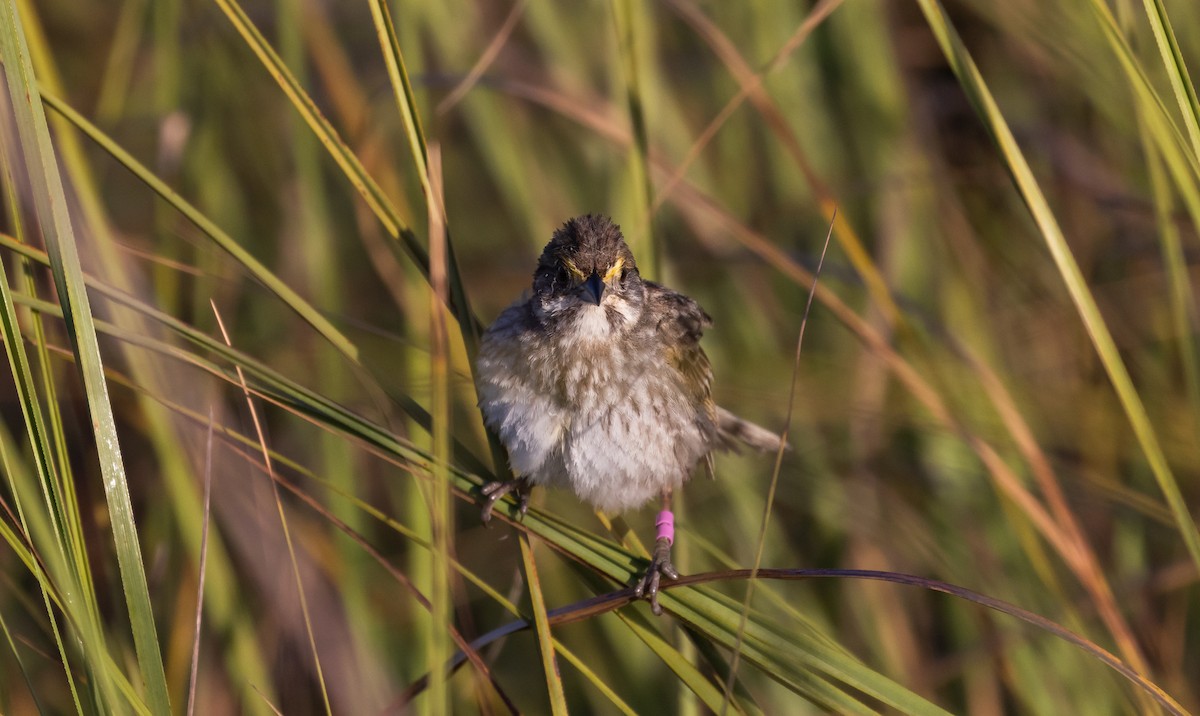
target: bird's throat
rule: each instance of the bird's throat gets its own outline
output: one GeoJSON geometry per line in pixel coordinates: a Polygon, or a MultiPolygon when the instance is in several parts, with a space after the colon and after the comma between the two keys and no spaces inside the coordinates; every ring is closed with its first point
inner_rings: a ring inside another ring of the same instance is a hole
{"type": "Polygon", "coordinates": [[[581,342],[597,342],[610,340],[615,336],[616,330],[610,317],[608,309],[602,305],[584,305],[579,307],[574,318],[572,332],[577,340],[581,342]]]}

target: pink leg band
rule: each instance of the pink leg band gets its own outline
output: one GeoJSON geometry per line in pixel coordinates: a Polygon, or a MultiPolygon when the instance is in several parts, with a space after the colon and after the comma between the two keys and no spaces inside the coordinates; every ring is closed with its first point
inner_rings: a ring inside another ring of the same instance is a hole
{"type": "Polygon", "coordinates": [[[672,511],[668,510],[664,510],[659,513],[656,520],[657,534],[656,540],[666,540],[669,544],[673,544],[674,538],[674,516],[672,511]]]}

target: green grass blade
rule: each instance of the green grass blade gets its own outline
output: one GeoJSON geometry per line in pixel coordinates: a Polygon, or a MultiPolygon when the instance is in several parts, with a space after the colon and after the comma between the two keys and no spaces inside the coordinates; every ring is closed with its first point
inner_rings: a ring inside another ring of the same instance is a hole
{"type": "Polygon", "coordinates": [[[1159,50],[1162,61],[1178,104],[1192,149],[1192,154],[1200,159],[1200,105],[1185,62],[1162,0],[1144,0],[1143,4],[1159,50]]]}
{"type": "Polygon", "coordinates": [[[1008,125],[969,53],[937,0],[918,0],[928,22],[961,84],[997,145],[1018,189],[1043,237],[1096,351],[1110,379],[1145,456],[1172,513],[1178,530],[1194,563],[1200,568],[1200,535],[1144,406],[1107,326],[1053,213],[1008,125]]]}
{"type": "MultiPolygon", "coordinates": [[[[15,447],[6,429],[0,426],[0,470],[7,480],[22,532],[19,536],[6,522],[0,522],[0,534],[27,569],[37,579],[50,627],[75,709],[79,713],[83,712],[75,677],[52,601],[63,606],[65,600],[55,593],[52,581],[44,572],[42,564],[28,548],[31,534],[43,535],[48,531],[53,533],[53,539],[31,538],[42,544],[54,543],[44,560],[54,564],[70,594],[72,577],[65,565],[66,559],[59,533],[48,529],[43,520],[35,520],[41,529],[31,532],[22,494],[34,494],[34,489],[28,486],[29,479],[23,466],[18,464],[15,447]]],[[[0,276],[2,282],[5,320],[4,333],[6,345],[21,346],[20,337],[14,342],[9,328],[10,316],[15,316],[5,278],[0,276]]],[[[23,351],[10,351],[10,360],[23,406],[28,387],[19,363],[24,362],[23,351]],[[20,359],[12,358],[19,353],[20,359]]],[[[33,449],[35,462],[40,461],[42,451],[35,442],[33,449]]],[[[89,639],[96,632],[82,629],[85,639],[89,639]]],[[[46,510],[52,518],[56,515],[53,510],[46,510]]],[[[32,516],[38,518],[40,514],[35,511],[32,516]]],[[[30,435],[34,435],[35,429],[29,429],[30,435]]]]}
{"type": "MultiPolygon", "coordinates": [[[[472,315],[451,239],[444,205],[432,186],[428,147],[403,54],[400,47],[387,3],[383,0],[372,0],[370,4],[373,19],[396,102],[429,211],[439,215],[445,236],[447,295],[437,297],[450,306],[458,322],[469,360],[473,362],[477,351],[480,332],[478,323],[472,315]]],[[[427,269],[426,280],[433,280],[427,269]]]]}
{"type": "Polygon", "coordinates": [[[42,98],[49,107],[64,117],[135,175],[243,266],[256,279],[274,293],[341,352],[353,361],[358,362],[358,349],[319,312],[236,241],[179,194],[175,192],[145,166],[64,101],[43,89],[42,98]]]}
{"type": "Polygon", "coordinates": [[[650,148],[645,107],[646,98],[642,90],[641,33],[644,29],[635,14],[644,11],[640,4],[625,0],[611,0],[611,6],[625,86],[625,97],[634,142],[629,155],[631,183],[635,198],[632,203],[636,213],[636,230],[626,235],[630,245],[639,260],[639,267],[648,278],[657,278],[661,270],[658,246],[653,237],[651,207],[654,201],[654,191],[650,175],[650,148]]]}
{"type": "Polygon", "coordinates": [[[417,242],[407,223],[335,130],[244,11],[234,0],[216,0],[218,5],[268,71],[362,197],[389,235],[401,241],[423,270],[428,271],[428,258],[424,248],[417,242]]]}
{"type": "MultiPolygon", "coordinates": [[[[11,372],[40,487],[45,513],[54,527],[46,528],[42,519],[39,542],[48,554],[48,559],[58,567],[57,573],[68,594],[90,593],[90,589],[76,587],[81,569],[78,550],[72,548],[83,544],[82,536],[73,527],[79,527],[78,511],[61,490],[71,482],[59,480],[55,455],[66,461],[57,409],[51,412],[52,422],[48,432],[13,300],[13,294],[4,263],[0,261],[0,326],[11,372]],[[65,566],[74,554],[74,573],[65,566]]],[[[8,438],[5,432],[0,440],[0,467],[7,478],[22,531],[29,537],[30,529],[22,495],[21,477],[26,471],[17,465],[15,451],[8,448],[8,438]]],[[[82,711],[78,688],[44,579],[39,585],[47,616],[76,710],[82,711]]],[[[4,142],[0,141],[0,166],[3,170],[5,204],[18,235],[24,234],[10,153],[4,142]]],[[[51,405],[55,405],[46,348],[46,339],[41,316],[36,313],[33,321],[34,341],[39,350],[44,383],[51,405]]],[[[9,539],[11,548],[20,555],[26,546],[9,539]]],[[[25,283],[28,290],[35,286],[32,278],[26,270],[25,283]]],[[[27,560],[26,567],[40,571],[40,567],[27,560]]],[[[29,258],[22,258],[22,268],[29,269],[29,258]]],[[[36,519],[43,514],[38,511],[33,513],[36,519]]]]}
{"type": "MultiPolygon", "coordinates": [[[[794,631],[785,638],[768,634],[770,630],[751,620],[742,657],[798,693],[843,712],[868,713],[867,709],[825,679],[831,676],[911,713],[939,713],[930,704],[830,645],[826,637],[794,631]]],[[[431,456],[398,439],[391,432],[281,376],[260,363],[183,324],[148,307],[142,309],[185,338],[242,367],[252,385],[265,396],[392,455],[428,475],[431,456]]],[[[619,583],[629,583],[640,568],[640,563],[615,545],[539,511],[531,509],[523,524],[532,534],[619,583]]],[[[696,626],[703,634],[730,649],[735,643],[740,610],[737,603],[709,591],[690,588],[672,590],[663,596],[663,605],[696,626]]],[[[198,356],[187,354],[145,338],[118,333],[118,337],[202,365],[208,363],[198,356]]],[[[450,466],[450,477],[459,495],[474,493],[483,480],[450,466]]],[[[513,505],[504,501],[497,506],[497,514],[515,515],[513,505]]],[[[232,382],[237,378],[213,365],[207,369],[223,373],[232,382]]],[[[54,311],[52,306],[43,305],[42,309],[54,311]]],[[[126,299],[128,305],[138,305],[131,299],[126,299]]]]}
{"type": "Polygon", "coordinates": [[[0,31],[0,56],[4,61],[8,86],[37,212],[48,245],[56,285],[86,393],[97,444],[124,592],[133,630],[134,641],[149,706],[156,713],[170,712],[168,692],[151,604],[112,408],[109,399],[95,330],[56,158],[38,91],[14,0],[5,0],[0,31]]]}

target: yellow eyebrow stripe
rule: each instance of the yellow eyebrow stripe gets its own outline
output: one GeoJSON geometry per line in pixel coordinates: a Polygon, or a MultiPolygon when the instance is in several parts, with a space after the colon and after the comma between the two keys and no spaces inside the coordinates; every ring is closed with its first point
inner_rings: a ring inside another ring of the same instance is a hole
{"type": "Polygon", "coordinates": [[[563,264],[578,280],[583,280],[585,277],[583,273],[574,263],[571,259],[563,257],[563,264]]]}
{"type": "Polygon", "coordinates": [[[624,263],[624,257],[618,257],[616,261],[606,272],[603,277],[603,281],[607,283],[613,279],[618,274],[622,268],[624,263]]]}

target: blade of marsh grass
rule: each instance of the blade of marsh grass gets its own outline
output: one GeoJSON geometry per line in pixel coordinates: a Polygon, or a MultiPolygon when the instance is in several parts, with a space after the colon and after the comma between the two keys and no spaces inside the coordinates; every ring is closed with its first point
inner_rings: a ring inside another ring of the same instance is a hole
{"type": "MultiPolygon", "coordinates": [[[[145,399],[146,393],[173,393],[179,399],[178,383],[159,366],[147,364],[141,351],[125,352],[122,357],[142,390],[140,423],[144,425],[157,461],[171,515],[161,519],[169,521],[178,534],[193,535],[202,531],[193,467],[179,446],[193,444],[166,415],[158,412],[157,402],[145,399]]],[[[93,239],[89,246],[106,280],[119,289],[135,294],[146,290],[140,273],[131,266],[128,258],[119,248],[91,156],[85,149],[80,131],[69,119],[57,113],[50,118],[60,159],[80,209],[80,217],[93,239]]],[[[206,607],[213,630],[226,635],[227,647],[224,651],[229,671],[240,675],[242,706],[253,712],[259,705],[259,696],[248,687],[252,683],[271,691],[264,660],[252,633],[254,625],[236,612],[243,601],[219,531],[210,536],[206,607]]],[[[37,16],[26,2],[21,8],[26,21],[25,34],[42,91],[59,97],[66,95],[56,62],[37,16]]],[[[67,470],[65,439],[58,411],[50,411],[51,425],[63,446],[63,494],[72,505],[75,501],[72,477],[67,470]]],[[[136,316],[119,310],[112,317],[129,331],[152,330],[136,316]]],[[[168,37],[180,19],[177,11],[162,12],[154,27],[168,37]]],[[[168,40],[160,53],[170,69],[178,66],[177,53],[168,40]]],[[[45,388],[47,401],[53,401],[53,384],[46,373],[45,388]]],[[[185,540],[186,547],[197,560],[196,541],[185,540]]],[[[85,595],[90,593],[90,571],[84,570],[85,595]]],[[[165,99],[166,106],[176,107],[174,99],[165,99]]],[[[41,334],[40,322],[35,324],[35,331],[41,334]]]]}
{"type": "MultiPolygon", "coordinates": [[[[288,143],[295,166],[295,189],[285,194],[297,217],[290,225],[290,233],[298,239],[304,270],[303,285],[309,287],[309,296],[330,316],[350,314],[358,288],[349,269],[351,253],[340,238],[347,233],[337,214],[336,205],[324,150],[299,115],[288,113],[282,120],[288,134],[288,143]]],[[[393,635],[390,620],[371,605],[375,577],[359,546],[342,535],[331,536],[339,567],[336,587],[350,635],[344,646],[359,665],[379,665],[379,653],[399,651],[394,644],[376,638],[382,634],[393,635]]],[[[303,31],[305,15],[313,3],[275,0],[275,29],[280,55],[301,83],[307,84],[310,76],[303,31]]],[[[358,454],[351,442],[326,432],[310,447],[312,458],[318,461],[320,472],[338,481],[347,492],[362,487],[362,472],[358,454]]],[[[349,401],[355,390],[340,356],[330,351],[315,351],[311,371],[317,378],[313,388],[335,400],[349,401]]],[[[391,689],[381,668],[358,668],[355,689],[341,691],[343,711],[367,711],[382,703],[391,689]]],[[[365,522],[362,513],[341,502],[337,516],[361,532],[365,522]]],[[[365,364],[351,372],[371,375],[373,367],[365,364]]],[[[388,242],[401,252],[398,242],[388,242]]]]}
{"type": "Polygon", "coordinates": [[[1172,318],[1179,348],[1180,359],[1194,426],[1200,427],[1200,363],[1195,336],[1195,328],[1198,324],[1196,306],[1192,299],[1195,295],[1179,231],[1172,218],[1173,203],[1159,152],[1151,144],[1142,121],[1139,125],[1146,151],[1147,173],[1149,177],[1157,227],[1168,279],[1172,318]]]}
{"type": "MultiPolygon", "coordinates": [[[[400,115],[406,131],[414,161],[431,214],[444,221],[445,214],[432,185],[429,152],[416,108],[409,77],[387,5],[384,0],[374,0],[369,4],[400,115]]],[[[526,581],[529,589],[552,714],[567,714],[565,695],[555,655],[553,640],[545,615],[546,609],[531,543],[526,535],[521,534],[519,540],[526,581]]],[[[455,311],[469,360],[472,364],[478,348],[479,333],[477,323],[470,313],[464,288],[447,230],[443,223],[440,228],[445,234],[444,239],[447,292],[436,296],[455,311]]],[[[500,450],[496,436],[489,433],[489,441],[494,455],[499,455],[500,450]]],[[[439,676],[435,676],[434,685],[440,687],[439,676]]],[[[439,575],[445,575],[445,569],[438,569],[439,575]]],[[[439,418],[435,410],[435,428],[439,418]]],[[[497,460],[498,469],[505,463],[497,460]]],[[[437,460],[435,452],[435,464],[445,464],[437,460]]],[[[432,281],[432,272],[426,275],[432,281]]]]}
{"type": "Polygon", "coordinates": [[[430,354],[432,393],[430,408],[432,419],[433,471],[431,518],[434,538],[432,588],[430,596],[433,626],[426,649],[426,659],[431,671],[430,703],[423,704],[429,713],[439,714],[451,712],[451,703],[447,685],[447,674],[440,666],[449,662],[452,651],[446,637],[446,629],[452,618],[452,599],[450,577],[451,536],[454,529],[449,477],[445,466],[449,464],[451,420],[449,377],[449,339],[444,311],[447,295],[447,265],[445,228],[443,220],[440,155],[436,144],[428,149],[429,174],[427,178],[430,251],[430,285],[436,300],[429,302],[431,347],[430,354]]]}
{"type": "Polygon", "coordinates": [[[1157,44],[1161,58],[1179,107],[1194,156],[1200,157],[1200,105],[1185,62],[1162,0],[1144,0],[1143,5],[1157,44]]]}
{"type": "MultiPolygon", "coordinates": [[[[800,632],[778,635],[755,619],[747,627],[743,657],[789,688],[823,703],[837,704],[840,712],[860,712],[865,708],[825,680],[832,677],[894,706],[915,713],[942,713],[927,702],[845,654],[821,636],[800,632]]],[[[429,457],[398,440],[390,431],[372,423],[280,376],[255,361],[228,348],[163,314],[156,316],[175,331],[234,362],[258,383],[263,396],[376,448],[429,475],[429,457]]],[[[520,530],[539,537],[550,545],[620,584],[629,583],[639,573],[642,563],[612,543],[533,508],[518,526],[520,530]]],[[[675,590],[665,595],[664,607],[693,623],[702,634],[727,647],[733,647],[740,613],[735,602],[706,590],[675,590]]],[[[450,478],[459,497],[472,501],[483,480],[449,465],[450,478]]],[[[117,332],[115,336],[203,366],[208,361],[139,336],[117,332]]],[[[495,516],[515,523],[516,506],[504,500],[496,505],[495,516]]],[[[210,369],[237,381],[236,377],[212,365],[210,369]]],[[[54,306],[43,305],[42,310],[54,311],[54,306]]],[[[530,589],[540,597],[540,590],[530,589]]]]}
{"type": "MultiPolygon", "coordinates": [[[[11,445],[7,429],[0,427],[0,473],[5,475],[17,512],[17,518],[23,533],[18,536],[4,522],[0,522],[0,534],[36,579],[59,658],[76,711],[82,714],[83,708],[79,701],[79,692],[66,648],[52,602],[58,602],[64,610],[77,608],[54,590],[51,579],[31,551],[33,540],[20,494],[35,492],[21,486],[29,481],[26,471],[15,463],[17,450],[11,445]]],[[[3,303],[2,326],[14,382],[17,386],[17,393],[23,412],[30,405],[36,409],[36,393],[32,391],[32,383],[24,353],[23,342],[17,327],[16,314],[4,269],[4,261],[0,261],[0,299],[3,303]]],[[[59,580],[68,596],[74,591],[71,587],[72,577],[65,566],[66,557],[59,530],[50,530],[56,543],[48,551],[50,560],[61,566],[56,570],[65,577],[59,580]]],[[[27,414],[25,424],[39,474],[43,471],[41,466],[48,455],[48,446],[36,438],[37,425],[41,425],[41,415],[35,413],[32,422],[27,414]]],[[[43,479],[39,481],[49,502],[47,482],[43,479]]],[[[55,510],[47,510],[49,518],[55,519],[55,510]]],[[[37,702],[36,692],[30,684],[30,692],[37,702]]],[[[13,647],[13,655],[21,662],[17,650],[13,647]]],[[[48,540],[36,540],[44,544],[48,540]]]]}
{"type": "MultiPolygon", "coordinates": [[[[297,485],[274,473],[273,478],[277,484],[288,490],[344,534],[385,570],[405,589],[411,593],[417,603],[428,612],[435,608],[432,603],[403,572],[394,566],[360,534],[330,511],[327,507],[297,485]]],[[[496,695],[514,714],[517,710],[510,699],[501,688],[477,651],[470,646],[452,622],[446,621],[443,625],[451,639],[459,648],[464,661],[469,661],[487,682],[496,695]]],[[[433,543],[422,539],[413,531],[386,517],[352,495],[343,495],[353,502],[355,506],[391,527],[400,527],[397,531],[426,550],[431,551],[437,549],[433,543]]],[[[515,614],[519,615],[515,607],[502,598],[484,582],[448,555],[446,566],[457,570],[515,614]]],[[[305,469],[295,464],[292,468],[304,473],[305,469]]],[[[326,480],[319,480],[330,487],[337,488],[326,480]]],[[[309,472],[309,477],[317,478],[309,472]]]]}
{"type": "MultiPolygon", "coordinates": [[[[1051,254],[1079,315],[1106,370],[1147,461],[1174,516],[1176,525],[1193,561],[1200,568],[1200,535],[1157,437],[1155,430],[1098,307],[1051,209],[991,93],[941,5],[935,0],[917,0],[949,63],[993,138],[1051,254]]],[[[1137,644],[1122,643],[1122,651],[1139,671],[1146,671],[1137,644]]]]}
{"type": "Polygon", "coordinates": [[[642,90],[642,40],[641,36],[643,16],[635,18],[635,14],[644,13],[646,9],[628,0],[610,0],[619,57],[624,80],[626,104],[633,140],[629,161],[633,189],[636,194],[633,204],[636,208],[636,231],[626,233],[626,238],[639,261],[639,267],[648,278],[657,278],[661,272],[661,258],[658,244],[654,239],[651,208],[655,196],[650,175],[650,147],[645,109],[645,96],[642,90]]]}
{"type": "MultiPolygon", "coordinates": [[[[682,651],[664,637],[643,612],[633,609],[615,610],[616,615],[627,628],[651,650],[679,679],[683,688],[694,695],[713,712],[718,712],[722,703],[722,694],[713,681],[702,673],[682,651]]],[[[603,593],[606,587],[603,579],[597,575],[578,567],[576,571],[595,593],[603,593]]],[[[733,703],[739,713],[747,713],[743,703],[739,701],[733,703]]],[[[553,610],[556,615],[561,610],[553,610]]]]}
{"type": "MultiPolygon", "coordinates": [[[[47,713],[39,700],[30,675],[20,654],[7,623],[0,612],[0,629],[15,661],[34,705],[39,713],[47,713]]],[[[11,712],[13,708],[4,689],[0,689],[0,708],[11,712]]]]}
{"type": "Polygon", "coordinates": [[[41,97],[49,107],[69,121],[190,221],[202,232],[246,269],[250,274],[278,297],[351,361],[358,363],[358,349],[316,309],[189,202],[171,189],[151,171],[89,121],[59,98],[43,88],[41,97]]]}
{"type": "Polygon", "coordinates": [[[55,283],[82,379],[95,435],[126,604],[129,611],[138,663],[142,676],[150,709],[158,713],[170,712],[169,697],[131,502],[112,409],[107,392],[100,353],[56,157],[41,103],[15,0],[6,0],[3,8],[4,22],[0,24],[0,55],[4,62],[10,97],[17,120],[18,135],[26,151],[25,161],[35,206],[49,250],[55,283]]]}
{"type": "MultiPolygon", "coordinates": [[[[248,385],[243,374],[236,372],[228,373],[194,355],[180,354],[177,349],[139,334],[132,334],[106,322],[98,321],[97,325],[100,330],[116,338],[191,362],[245,390],[248,385]]],[[[267,383],[272,383],[274,379],[258,372],[264,370],[271,371],[222,344],[208,339],[203,335],[148,306],[136,306],[135,301],[128,304],[136,307],[150,317],[160,320],[170,327],[175,328],[180,334],[217,352],[232,357],[234,364],[243,368],[245,372],[267,378],[267,383]]],[[[368,441],[378,446],[391,441],[391,445],[384,450],[385,456],[408,455],[417,461],[427,477],[430,473],[428,453],[416,453],[399,442],[383,428],[368,441]]],[[[289,387],[279,384],[283,390],[270,393],[255,392],[255,397],[268,400],[303,417],[308,414],[309,410],[296,410],[298,406],[306,402],[306,398],[294,399],[297,391],[313,396],[294,384],[289,387]],[[289,393],[293,395],[292,399],[279,399],[289,393]]],[[[382,557],[376,553],[346,525],[326,510],[316,501],[274,475],[275,480],[292,491],[365,548],[383,564],[382,557]]],[[[58,308],[49,303],[23,297],[23,302],[37,310],[54,316],[58,308]]],[[[350,495],[345,495],[376,518],[381,519],[393,526],[397,524],[350,495]]],[[[465,647],[466,643],[451,624],[448,628],[460,647],[465,647]]],[[[262,449],[262,444],[244,437],[242,441],[246,446],[262,449]]],[[[468,572],[473,582],[490,594],[495,594],[468,572]]],[[[474,662],[486,677],[488,670],[477,657],[474,662]]],[[[429,601],[417,592],[418,600],[426,609],[430,608],[429,601]]],[[[432,549],[431,542],[417,542],[427,549],[432,549]]],[[[403,532],[407,538],[416,539],[412,532],[403,532]]],[[[298,465],[288,462],[291,468],[303,471],[298,465]]],[[[337,490],[337,486],[326,483],[327,488],[337,490]]],[[[509,700],[501,692],[497,691],[507,704],[509,700]]],[[[404,576],[398,572],[391,570],[399,579],[404,576]]],[[[267,467],[263,463],[261,467],[265,472],[267,467]]],[[[515,607],[510,607],[510,611],[516,612],[515,607]]],[[[195,420],[200,420],[199,416],[193,416],[195,420]]]]}
{"type": "MultiPolygon", "coordinates": [[[[300,606],[318,683],[326,713],[331,715],[332,711],[319,652],[315,641],[306,591],[302,580],[292,535],[279,492],[272,461],[256,406],[240,366],[235,366],[239,386],[243,392],[263,457],[264,468],[271,481],[273,495],[278,517],[287,548],[300,606]]],[[[209,302],[224,342],[232,349],[232,344],[215,302],[209,302]]]]}
{"type": "MultiPolygon", "coordinates": [[[[803,633],[778,634],[778,625],[765,625],[756,618],[748,622],[742,654],[744,658],[762,669],[764,673],[795,692],[823,703],[838,704],[838,712],[870,712],[867,708],[828,682],[831,677],[897,708],[914,713],[946,713],[932,704],[864,665],[838,648],[831,648],[826,641],[803,633]]],[[[553,547],[621,584],[630,584],[640,573],[643,562],[609,544],[593,546],[595,537],[537,510],[531,510],[518,525],[515,505],[500,501],[494,514],[540,537],[553,547]]],[[[734,647],[740,615],[737,603],[708,589],[671,590],[660,602],[664,609],[694,626],[698,631],[727,648],[734,647]]]]}
{"type": "MultiPolygon", "coordinates": [[[[697,142],[698,147],[710,132],[715,133],[723,122],[745,99],[749,99],[801,171],[809,188],[817,198],[824,218],[833,223],[840,246],[862,278],[873,298],[892,324],[902,320],[902,314],[887,284],[858,233],[845,215],[838,219],[836,209],[841,203],[813,167],[798,138],[787,123],[784,113],[762,85],[764,78],[781,68],[812,32],[840,6],[842,0],[825,0],[817,4],[776,53],[764,70],[755,72],[736,47],[714,22],[702,13],[697,5],[687,0],[666,0],[668,5],[696,31],[729,70],[739,85],[739,92],[713,120],[697,142]]],[[[698,154],[699,148],[691,150],[683,162],[670,173],[656,202],[655,208],[669,197],[671,192],[683,177],[693,154],[698,154]]]]}
{"type": "MultiPolygon", "coordinates": [[[[5,264],[0,260],[0,323],[9,364],[42,493],[46,513],[53,525],[50,540],[39,540],[54,563],[63,567],[57,570],[63,590],[70,600],[72,609],[76,608],[73,596],[81,598],[92,590],[71,586],[78,583],[80,573],[87,574],[86,551],[80,561],[78,547],[84,540],[75,528],[79,527],[77,503],[61,492],[71,482],[59,483],[54,456],[57,445],[59,459],[65,462],[59,410],[50,410],[52,433],[48,433],[30,364],[26,353],[5,264]],[[65,568],[65,563],[74,556],[74,572],[65,568]]],[[[24,234],[17,197],[13,163],[4,137],[0,135],[0,167],[3,171],[5,202],[16,233],[24,234]]],[[[46,587],[41,584],[41,593],[70,692],[78,712],[81,708],[76,682],[46,587]]],[[[30,531],[10,451],[0,444],[0,466],[7,477],[23,533],[29,538],[30,531]]],[[[33,316],[34,342],[38,349],[44,386],[51,400],[50,405],[56,406],[43,324],[39,313],[33,316]]],[[[27,290],[35,287],[26,258],[22,258],[27,290]]],[[[94,614],[94,602],[83,608],[94,614]]],[[[85,618],[81,622],[86,625],[93,622],[85,618]]]]}
{"type": "Polygon", "coordinates": [[[555,645],[556,651],[592,683],[609,702],[619,711],[627,716],[636,716],[637,712],[603,681],[587,661],[582,659],[556,641],[555,645]]]}
{"type": "Polygon", "coordinates": [[[438,104],[435,111],[438,116],[443,115],[455,106],[478,82],[494,61],[519,22],[529,0],[515,0],[501,26],[480,57],[463,78],[438,104]]]}
{"type": "MultiPolygon", "coordinates": [[[[1093,656],[1096,660],[1115,671],[1172,714],[1187,715],[1187,711],[1169,694],[1102,647],[1046,618],[1020,607],[975,591],[944,582],[902,573],[873,570],[843,569],[771,569],[759,569],[756,578],[766,580],[852,579],[878,581],[924,589],[945,594],[1021,620],[1093,656]]],[[[600,595],[554,610],[553,619],[556,624],[578,621],[620,608],[635,601],[632,588],[625,588],[618,591],[600,595]]],[[[663,593],[688,588],[693,585],[729,580],[751,578],[751,569],[736,569],[726,571],[687,575],[666,585],[663,593]]],[[[484,646],[485,639],[493,639],[530,626],[520,622],[507,625],[476,641],[477,648],[484,646]]]]}
{"type": "MultiPolygon", "coordinates": [[[[459,329],[466,348],[468,358],[472,365],[477,351],[481,327],[471,312],[446,220],[445,207],[438,204],[431,182],[428,146],[422,127],[409,76],[386,1],[382,0],[371,0],[370,5],[375,26],[400,116],[404,125],[415,167],[430,211],[438,211],[441,215],[445,237],[447,291],[445,296],[439,296],[451,309],[459,323],[459,329]]],[[[425,271],[426,279],[430,280],[429,271],[425,271]]]]}
{"type": "Polygon", "coordinates": [[[194,711],[199,659],[204,598],[204,589],[208,551],[208,540],[211,511],[211,501],[213,428],[214,418],[211,406],[208,417],[208,428],[206,436],[206,455],[204,475],[203,520],[198,571],[195,625],[193,635],[193,643],[186,712],[187,716],[192,716],[194,711]]]}
{"type": "Polygon", "coordinates": [[[672,191],[724,124],[749,97],[758,111],[769,119],[771,127],[785,144],[810,183],[823,191],[816,192],[822,200],[836,206],[826,187],[820,183],[800,147],[798,140],[784,121],[782,113],[774,101],[762,86],[766,78],[783,67],[792,54],[802,46],[807,39],[841,4],[843,0],[823,0],[817,4],[775,54],[763,70],[755,72],[718,25],[705,15],[696,4],[687,0],[665,0],[665,4],[689,24],[717,55],[738,81],[739,90],[713,118],[689,148],[687,153],[663,183],[651,207],[651,212],[656,212],[668,199],[672,191]]]}
{"type": "MultiPolygon", "coordinates": [[[[401,242],[425,278],[429,278],[429,259],[425,249],[374,180],[347,146],[235,0],[215,0],[274,79],[381,223],[388,234],[401,242]]],[[[371,7],[394,87],[398,81],[400,86],[396,93],[423,188],[428,197],[428,172],[424,139],[412,100],[411,89],[386,6],[378,0],[372,0],[371,7]]],[[[459,324],[469,355],[473,360],[479,329],[478,321],[473,318],[453,253],[452,243],[448,243],[449,271],[451,309],[459,324]]]]}
{"type": "MultiPolygon", "coordinates": [[[[1177,184],[1194,221],[1200,221],[1200,189],[1195,185],[1200,173],[1200,149],[1182,134],[1133,50],[1108,6],[1101,0],[1092,0],[1089,4],[1114,56],[1118,59],[1124,71],[1135,100],[1135,105],[1160,151],[1161,155],[1177,184]],[[1190,144],[1192,151],[1186,149],[1190,144]]],[[[1177,81],[1185,90],[1191,87],[1190,79],[1185,75],[1172,81],[1173,87],[1177,81]]],[[[1190,116],[1194,122],[1195,112],[1184,109],[1185,122],[1190,116]]]]}
{"type": "MultiPolygon", "coordinates": [[[[81,526],[77,498],[60,410],[56,409],[58,402],[47,345],[45,327],[40,315],[34,315],[32,322],[32,343],[36,349],[43,396],[38,397],[32,380],[25,386],[25,375],[30,369],[14,315],[5,319],[12,324],[4,326],[11,345],[21,352],[19,356],[9,356],[15,380],[21,392],[23,416],[30,429],[30,440],[36,456],[44,498],[56,531],[56,554],[69,555],[74,561],[74,578],[80,582],[79,588],[71,590],[84,598],[86,608],[96,613],[95,601],[88,596],[94,594],[86,548],[81,526]],[[43,414],[38,402],[54,407],[43,414]]],[[[20,237],[25,235],[16,189],[15,166],[4,143],[0,141],[0,159],[6,180],[5,195],[15,234],[20,237]]],[[[25,257],[21,261],[23,285],[26,291],[36,296],[37,284],[29,259],[25,257]]],[[[4,283],[6,310],[10,310],[11,288],[5,272],[0,272],[0,278],[4,283]]]]}
{"type": "MultiPolygon", "coordinates": [[[[620,610],[615,613],[621,620],[679,679],[694,694],[712,711],[719,712],[723,710],[726,704],[719,689],[696,668],[680,651],[677,647],[662,637],[658,630],[651,624],[645,614],[635,610],[620,610]]],[[[742,709],[734,707],[737,713],[745,713],[742,709]]]]}
{"type": "MultiPolygon", "coordinates": [[[[681,630],[695,654],[705,661],[714,674],[714,678],[724,681],[731,671],[729,662],[720,651],[715,644],[691,628],[684,626],[681,630]]],[[[760,716],[764,712],[747,688],[742,679],[734,678],[734,695],[737,700],[732,702],[739,712],[756,716],[760,716]]],[[[697,714],[699,709],[693,709],[697,714]]]]}
{"type": "Polygon", "coordinates": [[[324,118],[319,109],[239,5],[233,0],[216,0],[218,5],[249,47],[262,63],[353,185],[388,233],[401,242],[424,272],[428,272],[428,257],[403,219],[351,150],[347,147],[331,124],[324,118]]]}
{"type": "Polygon", "coordinates": [[[757,574],[762,562],[768,525],[773,508],[782,466],[783,457],[788,447],[788,440],[794,412],[797,382],[804,336],[818,282],[838,214],[835,208],[808,295],[798,334],[790,384],[784,426],[779,438],[780,443],[776,452],[774,465],[765,501],[755,544],[754,560],[741,608],[741,621],[738,627],[732,662],[724,685],[723,698],[719,713],[723,716],[733,693],[740,653],[740,647],[743,640],[746,622],[749,616],[757,574]]]}
{"type": "Polygon", "coordinates": [[[552,713],[556,716],[565,716],[568,712],[562,681],[557,662],[543,593],[529,534],[523,530],[518,533],[518,538],[525,577],[529,593],[544,675],[552,713]]]}

